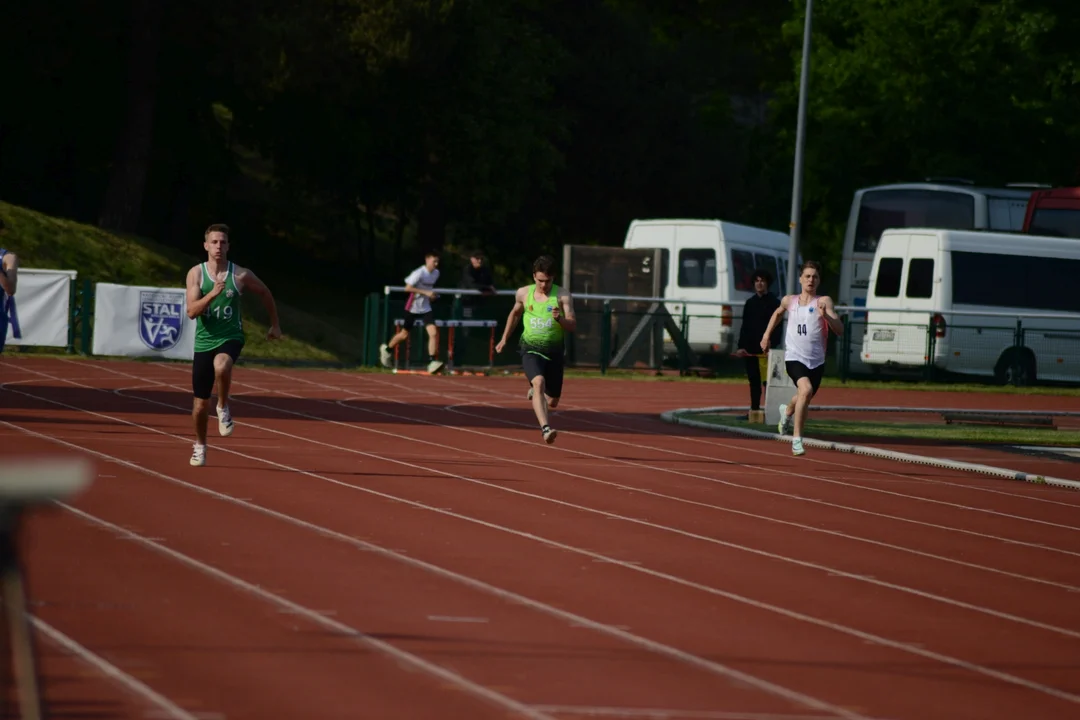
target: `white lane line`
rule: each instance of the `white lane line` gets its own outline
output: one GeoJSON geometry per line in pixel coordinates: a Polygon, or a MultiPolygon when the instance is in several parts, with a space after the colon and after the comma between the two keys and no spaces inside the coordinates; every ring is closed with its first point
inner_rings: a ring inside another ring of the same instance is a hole
{"type": "Polygon", "coordinates": [[[106,676],[155,706],[173,720],[206,720],[207,714],[194,714],[185,710],[141,681],[130,675],[79,643],[69,636],[37,617],[29,617],[35,629],[50,640],[95,668],[106,676]]]}

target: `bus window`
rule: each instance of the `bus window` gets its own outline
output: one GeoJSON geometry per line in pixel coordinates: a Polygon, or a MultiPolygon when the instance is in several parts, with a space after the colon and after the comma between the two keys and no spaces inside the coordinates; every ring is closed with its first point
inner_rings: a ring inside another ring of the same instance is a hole
{"type": "Polygon", "coordinates": [[[731,263],[733,284],[736,291],[746,291],[753,292],[754,288],[752,278],[752,274],[755,269],[753,254],[747,251],[733,249],[731,252],[731,263]]]}
{"type": "Polygon", "coordinates": [[[975,208],[974,197],[969,194],[937,190],[917,189],[870,190],[863,194],[857,220],[853,250],[858,253],[874,253],[883,230],[892,228],[921,227],[952,229],[973,229],[975,224],[975,208]]]}
{"type": "Polygon", "coordinates": [[[1060,290],[1069,287],[1080,273],[1080,260],[1048,257],[952,251],[953,304],[1070,312],[1080,312],[1080,294],[1060,290]],[[992,279],[1015,278],[1018,282],[993,282],[992,279]]]}
{"type": "Polygon", "coordinates": [[[679,266],[678,283],[680,287],[689,288],[715,288],[717,283],[716,260],[715,252],[710,249],[681,249],[679,253],[679,266]]]}
{"type": "Polygon", "coordinates": [[[1073,209],[1061,208],[1035,208],[1027,233],[1035,235],[1080,238],[1080,208],[1073,209]]]}
{"type": "Polygon", "coordinates": [[[903,264],[903,258],[885,257],[880,259],[874,293],[878,297],[899,297],[903,264]]]}
{"type": "Polygon", "coordinates": [[[756,269],[763,269],[768,271],[772,277],[772,280],[768,290],[779,296],[783,295],[779,291],[779,283],[781,279],[778,273],[778,259],[772,255],[762,254],[755,254],[754,258],[756,269]]]}
{"type": "Polygon", "coordinates": [[[1018,231],[1022,229],[1028,201],[1022,199],[990,196],[988,200],[988,223],[990,229],[1002,231],[1018,231]]]}

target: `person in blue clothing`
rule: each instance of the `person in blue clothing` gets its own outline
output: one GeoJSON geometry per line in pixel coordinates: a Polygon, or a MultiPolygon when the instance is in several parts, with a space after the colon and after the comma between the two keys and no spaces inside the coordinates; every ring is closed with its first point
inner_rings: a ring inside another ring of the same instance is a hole
{"type": "Polygon", "coordinates": [[[16,293],[18,278],[18,269],[19,265],[17,255],[7,250],[3,246],[2,238],[6,233],[6,227],[2,219],[0,219],[0,353],[3,352],[8,332],[9,304],[16,293]]]}

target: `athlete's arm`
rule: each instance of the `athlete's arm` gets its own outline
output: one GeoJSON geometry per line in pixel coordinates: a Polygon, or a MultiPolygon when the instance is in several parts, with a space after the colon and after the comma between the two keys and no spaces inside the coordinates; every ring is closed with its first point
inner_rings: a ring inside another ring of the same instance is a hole
{"type": "Polygon", "coordinates": [[[789,302],[789,296],[785,295],[776,309],[770,317],[769,322],[759,344],[764,352],[769,352],[770,341],[771,335],[775,326],[780,322],[785,312],[789,302]]]}
{"type": "Polygon", "coordinates": [[[573,300],[569,291],[561,290],[559,294],[559,304],[562,309],[561,315],[555,317],[556,321],[562,326],[565,331],[570,332],[576,331],[576,317],[573,306],[573,300]]]}
{"type": "Polygon", "coordinates": [[[518,320],[522,315],[524,311],[525,288],[519,288],[515,297],[515,303],[508,316],[502,337],[500,341],[495,348],[497,353],[501,353],[509,337],[516,327],[518,320]]]}
{"type": "Polygon", "coordinates": [[[17,288],[18,272],[18,257],[13,253],[8,252],[4,256],[2,262],[2,268],[4,272],[0,274],[0,285],[8,296],[14,296],[17,288]]]}
{"type": "Polygon", "coordinates": [[[212,300],[224,290],[225,282],[220,280],[215,280],[214,287],[205,297],[201,295],[202,275],[202,269],[200,264],[189,269],[186,281],[186,311],[189,318],[194,319],[203,314],[212,300]]]}
{"type": "Polygon", "coordinates": [[[828,296],[824,296],[819,299],[819,307],[830,329],[839,336],[842,336],[844,328],[843,322],[835,312],[834,305],[832,298],[828,296]]]}
{"type": "Polygon", "coordinates": [[[267,335],[268,339],[276,339],[281,337],[281,332],[276,304],[270,289],[251,271],[234,265],[234,274],[238,287],[241,291],[250,290],[259,296],[269,316],[271,325],[267,335]]]}

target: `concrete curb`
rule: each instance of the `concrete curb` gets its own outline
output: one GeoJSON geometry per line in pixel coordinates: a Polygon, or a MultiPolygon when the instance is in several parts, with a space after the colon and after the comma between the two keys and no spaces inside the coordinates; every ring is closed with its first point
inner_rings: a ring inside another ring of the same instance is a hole
{"type": "MultiPolygon", "coordinates": [[[[803,436],[803,444],[809,447],[870,456],[902,462],[932,466],[986,475],[1003,479],[1049,485],[1076,490],[1080,490],[1080,481],[1051,477],[991,466],[899,452],[879,448],[820,440],[803,436]]],[[[764,431],[720,425],[693,419],[685,416],[700,414],[709,414],[725,412],[744,412],[746,407],[726,407],[682,408],[661,413],[660,417],[665,422],[714,431],[726,432],[755,438],[776,440],[791,443],[791,437],[764,431]]],[[[817,410],[839,410],[841,407],[817,406],[817,410]]],[[[885,408],[842,408],[856,410],[882,410],[885,408]]],[[[939,409],[922,409],[928,412],[943,412],[939,409]]],[[[913,411],[911,408],[899,408],[895,410],[913,411]]],[[[970,411],[984,413],[993,411],[970,411]]],[[[1061,413],[1071,415],[1076,413],[1061,413]]]]}

